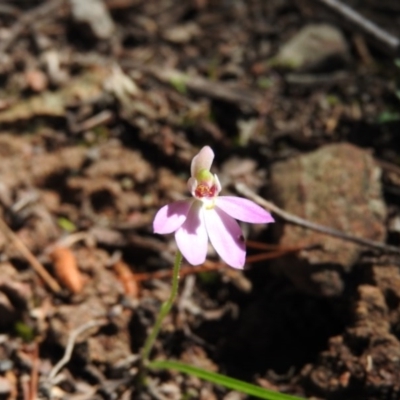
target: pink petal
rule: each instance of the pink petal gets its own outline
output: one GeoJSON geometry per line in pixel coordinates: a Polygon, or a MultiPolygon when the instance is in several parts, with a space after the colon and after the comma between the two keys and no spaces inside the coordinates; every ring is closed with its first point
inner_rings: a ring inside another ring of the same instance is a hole
{"type": "Polygon", "coordinates": [[[214,153],[212,149],[208,146],[204,146],[200,151],[193,159],[191,165],[191,175],[192,177],[196,177],[197,173],[202,170],[204,169],[209,171],[211,167],[214,157],[214,153]]]}
{"type": "Polygon", "coordinates": [[[275,221],[271,214],[253,202],[247,199],[238,197],[230,196],[221,196],[215,199],[215,203],[217,207],[225,212],[232,217],[238,220],[251,223],[270,223],[275,221]]]}
{"type": "Polygon", "coordinates": [[[209,238],[216,251],[225,262],[232,267],[242,269],[244,265],[246,256],[245,245],[241,229],[236,221],[221,209],[215,208],[203,212],[209,238]]]}
{"type": "Polygon", "coordinates": [[[155,233],[162,234],[166,234],[174,232],[184,223],[186,219],[193,201],[194,200],[184,200],[180,201],[174,202],[163,207],[159,210],[155,216],[153,223],[153,229],[155,233]]]}
{"type": "Polygon", "coordinates": [[[207,252],[208,238],[203,216],[204,210],[201,202],[195,200],[187,216],[186,220],[182,225],[175,233],[175,238],[179,249],[185,258],[190,264],[195,265],[202,264],[205,260],[207,252]]]}

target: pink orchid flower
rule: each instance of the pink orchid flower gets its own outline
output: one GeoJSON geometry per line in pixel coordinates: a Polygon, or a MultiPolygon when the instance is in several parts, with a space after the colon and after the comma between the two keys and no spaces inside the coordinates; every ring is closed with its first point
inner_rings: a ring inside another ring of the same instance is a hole
{"type": "Polygon", "coordinates": [[[156,214],[153,225],[154,233],[166,234],[175,232],[175,238],[179,249],[188,262],[193,265],[202,264],[206,258],[209,239],[219,256],[231,267],[242,269],[245,263],[246,251],[241,229],[235,219],[251,223],[269,223],[274,222],[273,217],[265,210],[248,199],[230,196],[218,196],[221,190],[221,186],[217,176],[209,171],[215,155],[209,146],[205,146],[193,159],[191,165],[191,176],[188,181],[188,186],[193,198],[181,201],[174,202],[163,207],[156,214]]]}

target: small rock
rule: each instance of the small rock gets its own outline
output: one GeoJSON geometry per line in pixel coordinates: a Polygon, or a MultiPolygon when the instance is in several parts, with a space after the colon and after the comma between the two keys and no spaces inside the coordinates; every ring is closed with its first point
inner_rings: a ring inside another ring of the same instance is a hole
{"type": "Polygon", "coordinates": [[[398,266],[394,265],[377,265],[372,268],[372,280],[380,289],[384,295],[389,308],[389,319],[392,331],[396,336],[400,337],[400,326],[398,322],[400,319],[400,308],[397,306],[400,302],[400,272],[398,266]]]}
{"type": "Polygon", "coordinates": [[[37,92],[41,92],[45,90],[47,88],[48,84],[48,80],[46,75],[41,71],[37,69],[33,69],[35,70],[30,70],[25,73],[25,77],[27,85],[32,91],[37,92]]]}
{"type": "Polygon", "coordinates": [[[223,400],[241,400],[245,399],[246,396],[242,393],[235,391],[229,391],[223,398],[223,400]]]}
{"type": "Polygon", "coordinates": [[[200,29],[197,24],[191,22],[186,24],[173,26],[165,31],[163,35],[165,39],[173,43],[180,44],[188,43],[189,42],[200,34],[200,29]]]}
{"type": "Polygon", "coordinates": [[[379,265],[373,267],[372,272],[373,274],[372,278],[374,282],[381,290],[387,299],[392,299],[392,303],[395,298],[396,303],[400,301],[400,272],[398,266],[394,265],[379,265]]]}
{"type": "MultiPolygon", "coordinates": [[[[271,182],[276,203],[284,209],[307,220],[321,224],[360,237],[382,242],[385,237],[385,223],[386,208],[382,198],[380,178],[381,172],[370,153],[352,145],[343,143],[326,146],[314,152],[276,164],[272,167],[271,182]]],[[[340,294],[344,286],[341,275],[349,271],[359,255],[362,248],[358,245],[297,226],[287,224],[283,227],[280,244],[284,246],[307,246],[320,244],[322,248],[301,252],[298,256],[279,260],[276,265],[289,276],[298,287],[307,292],[327,296],[340,294]]]]}
{"type": "Polygon", "coordinates": [[[88,34],[97,39],[100,40],[110,39],[115,30],[115,25],[109,13],[102,0],[70,0],[71,4],[71,11],[74,22],[85,30],[88,34]]]}
{"type": "Polygon", "coordinates": [[[360,285],[358,288],[358,292],[359,300],[353,310],[353,326],[348,329],[348,334],[352,337],[359,339],[367,338],[375,336],[380,337],[384,337],[390,333],[390,326],[388,318],[388,308],[382,292],[379,288],[369,285],[360,285]]]}
{"type": "Polygon", "coordinates": [[[5,396],[10,394],[13,389],[11,384],[9,380],[5,377],[0,376],[0,396],[5,396]]]}
{"type": "Polygon", "coordinates": [[[271,60],[273,65],[275,65],[296,70],[310,71],[311,70],[332,70],[338,67],[346,64],[349,58],[348,45],[341,31],[334,27],[327,24],[310,24],[301,29],[296,35],[283,45],[277,55],[271,60]]]}

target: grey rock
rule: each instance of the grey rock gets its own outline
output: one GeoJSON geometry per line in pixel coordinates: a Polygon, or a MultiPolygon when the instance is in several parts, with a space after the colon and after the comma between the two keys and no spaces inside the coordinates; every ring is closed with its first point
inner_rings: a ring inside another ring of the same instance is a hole
{"type": "Polygon", "coordinates": [[[328,24],[310,24],[301,29],[298,33],[282,46],[277,55],[271,60],[271,64],[299,71],[322,70],[333,70],[347,63],[350,57],[346,40],[340,30],[328,24]]]}
{"type": "Polygon", "coordinates": [[[194,38],[200,35],[201,32],[199,26],[193,22],[174,26],[164,30],[163,37],[167,40],[173,43],[180,44],[184,44],[190,42],[194,38]]]}
{"type": "Polygon", "coordinates": [[[71,11],[74,22],[80,27],[85,29],[89,35],[99,40],[110,39],[115,30],[115,25],[109,13],[102,0],[70,0],[71,6],[71,11]]]}
{"type": "MultiPolygon", "coordinates": [[[[385,226],[386,208],[381,194],[380,169],[369,152],[344,143],[325,146],[314,152],[276,164],[272,168],[271,179],[274,201],[284,209],[305,219],[340,230],[353,235],[383,242],[386,232],[385,226]]],[[[345,286],[342,277],[343,273],[349,272],[363,249],[358,245],[297,226],[285,224],[281,231],[280,244],[284,246],[308,246],[320,244],[320,248],[304,251],[290,258],[281,259],[275,266],[284,272],[298,287],[307,292],[327,296],[339,295],[345,286]]]]}

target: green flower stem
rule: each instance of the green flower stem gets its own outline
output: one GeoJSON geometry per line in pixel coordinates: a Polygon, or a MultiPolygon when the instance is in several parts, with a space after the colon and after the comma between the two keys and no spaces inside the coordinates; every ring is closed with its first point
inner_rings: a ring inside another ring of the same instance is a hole
{"type": "Polygon", "coordinates": [[[155,341],[159,333],[163,321],[170,311],[174,302],[178,292],[179,282],[179,276],[180,268],[182,260],[182,254],[178,249],[177,251],[174,264],[172,280],[172,285],[171,292],[169,297],[162,305],[154,326],[150,334],[147,338],[141,353],[142,360],[142,364],[146,366],[151,351],[153,347],[155,341]]]}

